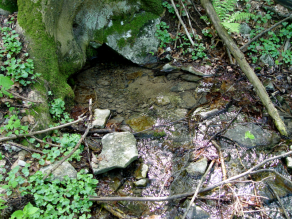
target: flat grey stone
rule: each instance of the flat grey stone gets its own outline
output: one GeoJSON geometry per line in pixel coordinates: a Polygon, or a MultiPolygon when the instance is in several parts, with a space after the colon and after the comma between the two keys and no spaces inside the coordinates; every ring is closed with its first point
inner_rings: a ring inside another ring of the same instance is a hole
{"type": "Polygon", "coordinates": [[[186,81],[192,82],[196,82],[202,79],[203,78],[195,75],[184,74],[180,76],[181,78],[182,79],[186,81]]]}
{"type": "MultiPolygon", "coordinates": [[[[61,181],[64,179],[64,176],[68,176],[69,178],[73,178],[73,179],[77,178],[77,172],[75,169],[69,162],[66,161],[62,163],[56,170],[52,172],[53,176],[53,180],[57,179],[61,181]]],[[[58,164],[58,162],[55,163],[51,165],[45,166],[47,167],[43,167],[39,170],[44,174],[47,174],[54,166],[58,164]]]]}
{"type": "Polygon", "coordinates": [[[147,184],[147,179],[141,179],[139,180],[135,182],[134,181],[135,186],[140,187],[145,187],[147,184]]]}
{"type": "Polygon", "coordinates": [[[98,128],[104,128],[106,122],[110,114],[110,110],[106,109],[95,109],[94,112],[94,119],[92,123],[93,127],[98,128]]]}
{"type": "Polygon", "coordinates": [[[93,168],[94,174],[100,174],[116,168],[124,168],[128,166],[132,162],[138,158],[138,151],[136,145],[136,140],[133,134],[126,132],[117,132],[113,133],[106,134],[102,139],[102,146],[103,148],[101,154],[97,155],[97,159],[101,162],[97,163],[92,162],[92,166],[93,168]]]}
{"type": "Polygon", "coordinates": [[[236,142],[241,146],[249,148],[260,146],[268,147],[272,146],[276,144],[280,141],[280,137],[275,133],[264,129],[260,126],[250,123],[245,125],[239,124],[234,125],[230,128],[227,131],[223,136],[228,138],[236,142]],[[254,136],[250,138],[246,136],[247,131],[248,132],[254,136]]]}
{"type": "Polygon", "coordinates": [[[190,163],[187,167],[186,170],[190,175],[195,176],[199,176],[204,174],[206,170],[207,166],[207,157],[206,159],[205,157],[195,162],[190,163]]]}

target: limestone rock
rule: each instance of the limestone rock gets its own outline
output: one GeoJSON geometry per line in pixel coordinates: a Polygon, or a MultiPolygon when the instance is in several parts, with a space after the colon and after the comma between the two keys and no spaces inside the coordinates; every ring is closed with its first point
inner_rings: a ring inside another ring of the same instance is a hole
{"type": "Polygon", "coordinates": [[[108,118],[110,114],[110,110],[106,109],[95,109],[94,112],[94,119],[92,123],[93,127],[98,128],[104,128],[105,125],[108,118]]]}
{"type": "Polygon", "coordinates": [[[138,151],[136,145],[136,140],[132,134],[128,132],[117,132],[113,133],[106,134],[102,139],[102,144],[103,148],[101,154],[98,155],[97,159],[101,162],[97,163],[92,162],[92,166],[93,168],[94,174],[100,174],[116,168],[124,168],[128,166],[132,162],[138,158],[138,151]]]}
{"type": "Polygon", "coordinates": [[[186,170],[190,175],[195,176],[199,176],[204,174],[206,170],[207,166],[207,158],[203,157],[205,158],[203,158],[198,161],[190,163],[187,167],[186,170]]]}
{"type": "MultiPolygon", "coordinates": [[[[68,176],[70,178],[77,178],[77,171],[75,169],[69,162],[66,161],[60,165],[56,170],[52,172],[53,176],[53,180],[57,179],[61,181],[64,179],[64,176],[68,176]]],[[[47,166],[40,169],[41,172],[45,174],[47,174],[58,162],[55,163],[47,166]]]]}

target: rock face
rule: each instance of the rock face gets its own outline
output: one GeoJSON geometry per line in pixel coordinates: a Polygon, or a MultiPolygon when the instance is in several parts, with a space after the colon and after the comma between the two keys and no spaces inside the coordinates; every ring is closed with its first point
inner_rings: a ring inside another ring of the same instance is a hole
{"type": "MultiPolygon", "coordinates": [[[[26,7],[30,7],[41,12],[42,16],[42,21],[46,30],[39,30],[48,32],[51,37],[53,37],[56,43],[56,49],[60,59],[59,63],[64,69],[69,63],[74,68],[80,68],[84,63],[86,59],[96,55],[94,51],[104,43],[121,55],[135,63],[140,64],[150,63],[155,61],[148,52],[156,51],[159,43],[158,39],[154,36],[157,24],[160,22],[160,16],[163,11],[161,0],[140,0],[136,1],[126,0],[107,0],[103,1],[87,0],[69,0],[49,1],[43,0],[26,2],[26,0],[19,0],[20,10],[26,7]]],[[[20,11],[20,20],[22,15],[20,11]]],[[[23,30],[26,31],[25,25],[23,30]]]]}
{"type": "Polygon", "coordinates": [[[93,168],[94,174],[100,174],[106,172],[115,168],[124,168],[128,166],[132,162],[138,158],[138,151],[136,145],[136,140],[132,134],[128,132],[116,132],[105,135],[102,139],[102,147],[103,145],[102,153],[98,155],[97,160],[99,160],[99,163],[91,163],[93,168]]]}

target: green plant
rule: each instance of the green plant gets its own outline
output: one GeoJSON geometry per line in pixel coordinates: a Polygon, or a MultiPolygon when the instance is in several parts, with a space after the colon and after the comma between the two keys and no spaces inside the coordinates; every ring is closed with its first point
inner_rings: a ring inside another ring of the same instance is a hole
{"type": "MultiPolygon", "coordinates": [[[[0,198],[0,213],[1,211],[2,210],[8,207],[9,206],[7,206],[3,203],[6,203],[6,201],[0,198]]],[[[0,197],[5,196],[5,194],[0,194],[0,197]]],[[[2,180],[1,179],[1,181],[2,181],[2,180]]]]}
{"type": "Polygon", "coordinates": [[[252,140],[256,138],[254,136],[250,131],[246,131],[248,132],[245,132],[245,138],[248,138],[252,140]]]}
{"type": "MultiPolygon", "coordinates": [[[[44,153],[41,157],[41,155],[36,153],[32,154],[32,157],[38,159],[40,165],[44,165],[45,161],[45,160],[49,160],[51,163],[55,162],[56,158],[62,155],[66,156],[67,155],[71,152],[79,140],[81,135],[77,134],[71,134],[65,133],[61,138],[56,136],[52,137],[48,136],[43,139],[45,143],[47,139],[51,138],[52,142],[60,144],[61,148],[55,147],[50,148],[52,149],[43,149],[43,153],[44,153]]],[[[83,145],[80,145],[79,149],[76,150],[73,154],[68,160],[71,161],[75,159],[80,162],[81,156],[81,152],[83,151],[84,147],[83,145]]],[[[50,146],[47,144],[43,147],[47,148],[50,146]]],[[[36,146],[37,148],[41,145],[37,144],[36,146]]],[[[30,140],[31,143],[34,140],[30,140]]]]}
{"type": "Polygon", "coordinates": [[[172,4],[171,6],[167,1],[164,1],[162,4],[164,7],[168,9],[168,12],[174,14],[175,12],[173,6],[172,8],[172,4]]]}
{"type": "Polygon", "coordinates": [[[6,91],[9,90],[12,86],[14,84],[12,80],[8,77],[1,74],[0,75],[0,84],[1,88],[0,93],[0,97],[3,97],[3,94],[8,96],[10,97],[14,97],[8,92],[6,91]]]}
{"type": "Polygon", "coordinates": [[[71,122],[74,119],[70,119],[70,115],[66,112],[64,112],[65,110],[65,102],[60,98],[56,99],[54,99],[50,104],[50,108],[49,110],[51,114],[52,114],[54,119],[59,121],[60,119],[61,123],[71,122]]]}
{"type": "Polygon", "coordinates": [[[161,40],[160,46],[161,48],[166,47],[166,44],[170,43],[172,40],[170,36],[170,35],[167,30],[169,27],[165,22],[161,22],[161,23],[156,25],[157,29],[155,35],[159,40],[161,40]]]}
{"type": "Polygon", "coordinates": [[[35,201],[36,205],[40,210],[34,213],[33,218],[58,218],[62,219],[67,218],[73,218],[75,213],[80,218],[89,218],[92,216],[88,213],[93,203],[87,199],[89,195],[96,195],[94,190],[98,182],[95,178],[94,180],[92,175],[86,174],[82,169],[77,175],[77,179],[71,179],[67,176],[65,176],[63,181],[49,179],[43,180],[43,174],[39,171],[34,174],[35,175],[30,176],[28,181],[29,185],[24,188],[23,194],[33,194],[35,201]]]}
{"type": "Polygon", "coordinates": [[[19,40],[19,35],[15,31],[8,27],[4,27],[0,29],[4,45],[0,52],[0,57],[4,57],[7,59],[0,68],[6,75],[11,76],[12,81],[17,81],[24,86],[26,86],[32,83],[35,83],[35,79],[41,75],[33,72],[34,66],[32,59],[27,59],[28,53],[23,54],[26,56],[21,59],[15,57],[21,52],[22,46],[19,40]]]}
{"type": "Polygon", "coordinates": [[[240,25],[239,23],[234,23],[236,22],[244,20],[247,20],[255,15],[246,12],[242,12],[238,11],[230,15],[229,14],[229,13],[234,11],[235,9],[235,5],[237,1],[238,0],[227,0],[223,1],[219,0],[214,0],[213,3],[212,3],[215,10],[221,21],[221,23],[225,28],[231,32],[235,32],[239,33],[239,29],[240,25]]]}
{"type": "MultiPolygon", "coordinates": [[[[18,166],[17,166],[11,170],[8,174],[8,175],[5,179],[5,181],[8,183],[5,185],[0,186],[7,191],[6,192],[7,196],[11,195],[16,188],[19,188],[24,182],[25,184],[25,178],[20,175],[19,171],[20,167],[18,166]]],[[[22,169],[22,172],[25,177],[26,177],[29,175],[28,168],[30,165],[31,164],[26,164],[25,168],[22,169]]]]}
{"type": "Polygon", "coordinates": [[[14,212],[11,216],[11,219],[17,218],[18,219],[29,219],[35,216],[36,212],[40,210],[40,209],[35,207],[29,202],[24,208],[23,210],[19,210],[14,212]]]}
{"type": "MultiPolygon", "coordinates": [[[[13,114],[9,119],[8,124],[2,127],[1,126],[0,132],[2,133],[4,130],[8,132],[7,135],[8,136],[14,133],[15,134],[17,135],[27,133],[28,129],[28,126],[22,126],[20,120],[16,114],[13,114]]],[[[13,112],[15,109],[14,107],[10,107],[9,110],[9,111],[13,112]]],[[[10,116],[6,115],[5,118],[7,118],[10,116]]]]}
{"type": "Polygon", "coordinates": [[[287,50],[283,52],[282,51],[283,61],[287,64],[288,64],[292,65],[292,51],[291,50],[287,50]]]}

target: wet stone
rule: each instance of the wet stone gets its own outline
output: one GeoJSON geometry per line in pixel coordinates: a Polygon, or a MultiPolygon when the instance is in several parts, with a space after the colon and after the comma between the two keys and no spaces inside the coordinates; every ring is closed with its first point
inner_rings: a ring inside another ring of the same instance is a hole
{"type": "Polygon", "coordinates": [[[164,106],[169,104],[170,102],[170,101],[169,97],[165,96],[160,96],[156,97],[156,104],[159,105],[164,106]]]}
{"type": "Polygon", "coordinates": [[[138,151],[136,145],[136,140],[132,134],[128,132],[116,132],[105,135],[102,139],[102,144],[103,148],[101,153],[97,157],[98,163],[91,162],[93,168],[94,174],[100,174],[111,170],[117,168],[125,168],[131,163],[138,158],[138,151]]]}
{"type": "Polygon", "coordinates": [[[200,176],[204,174],[206,170],[207,166],[207,158],[203,157],[205,158],[203,158],[198,161],[190,163],[187,167],[186,170],[190,175],[195,176],[200,176]]]}
{"type": "Polygon", "coordinates": [[[179,76],[181,77],[181,79],[191,82],[196,82],[202,79],[203,78],[195,75],[184,74],[184,75],[179,76]]]}
{"type": "Polygon", "coordinates": [[[292,170],[292,158],[290,157],[286,157],[285,160],[286,160],[286,164],[288,169],[292,170]]]}
{"type": "Polygon", "coordinates": [[[235,125],[229,129],[227,131],[223,136],[232,140],[236,142],[241,146],[249,148],[257,147],[258,146],[270,147],[278,143],[280,139],[280,138],[276,133],[268,131],[259,126],[252,123],[250,124],[245,125],[237,124],[235,125]],[[252,135],[247,135],[247,133],[249,133],[252,135]]]}
{"type": "Polygon", "coordinates": [[[141,179],[139,180],[135,182],[134,181],[135,186],[140,187],[145,187],[147,184],[147,179],[141,179]]]}
{"type": "Polygon", "coordinates": [[[106,122],[110,114],[110,110],[106,109],[95,109],[94,112],[94,119],[92,123],[93,127],[98,128],[104,128],[106,122]]]}

